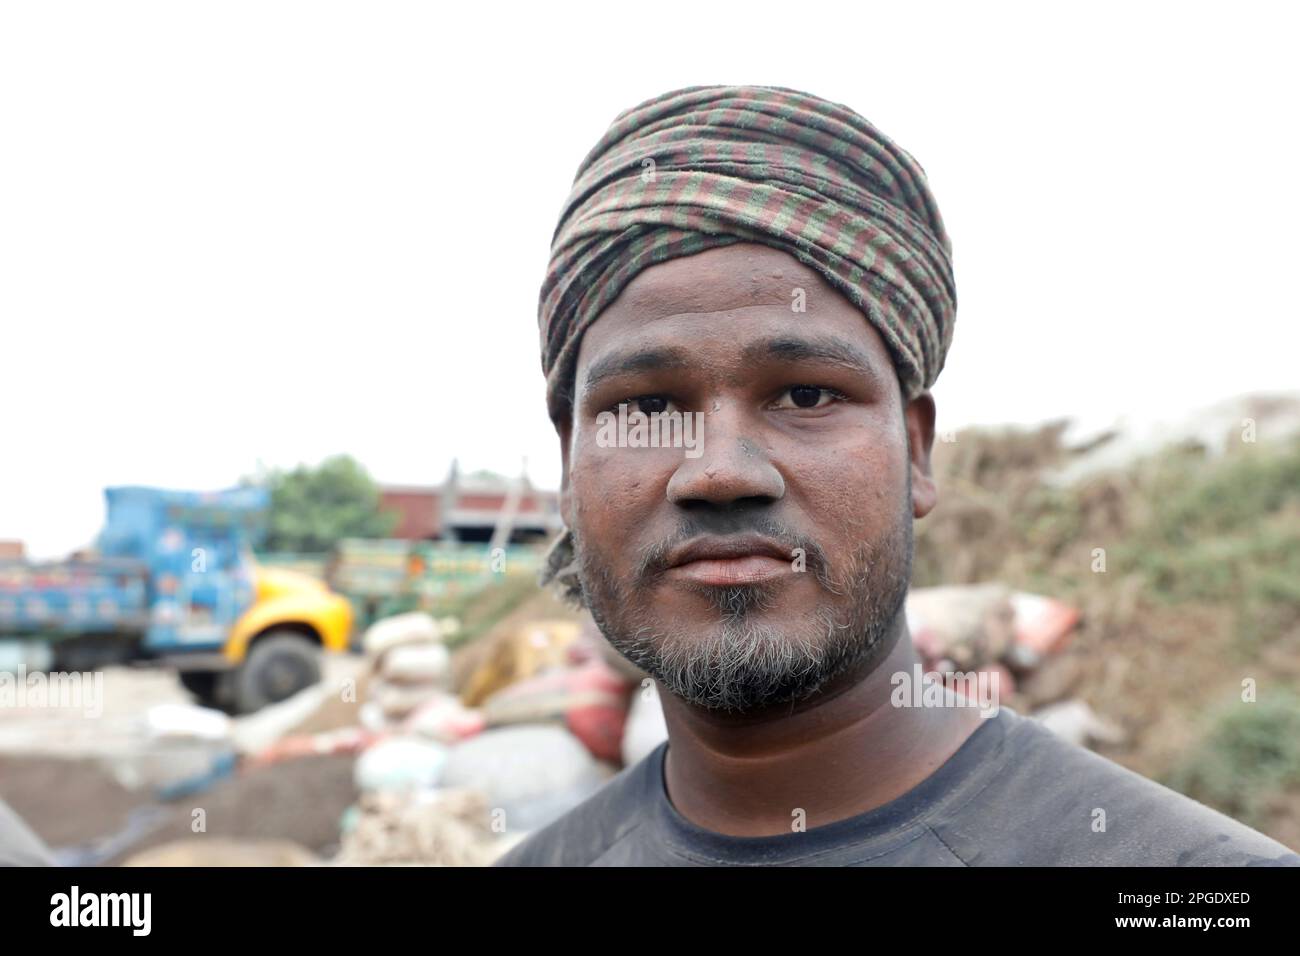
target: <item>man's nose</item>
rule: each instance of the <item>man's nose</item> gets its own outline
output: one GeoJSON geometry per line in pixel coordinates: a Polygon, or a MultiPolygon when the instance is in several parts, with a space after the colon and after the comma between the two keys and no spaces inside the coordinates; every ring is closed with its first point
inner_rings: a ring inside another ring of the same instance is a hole
{"type": "Polygon", "coordinates": [[[678,506],[688,507],[693,503],[725,507],[739,501],[757,499],[774,502],[782,497],[785,489],[783,478],[759,443],[745,434],[747,430],[737,416],[716,411],[702,421],[702,453],[697,457],[684,457],[668,483],[667,498],[678,506]]]}

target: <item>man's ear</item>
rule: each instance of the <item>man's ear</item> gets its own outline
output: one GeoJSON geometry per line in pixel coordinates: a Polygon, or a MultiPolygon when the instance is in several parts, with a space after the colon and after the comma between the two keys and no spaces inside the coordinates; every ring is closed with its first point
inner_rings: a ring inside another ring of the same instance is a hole
{"type": "Polygon", "coordinates": [[[560,512],[566,528],[572,528],[571,499],[569,475],[570,471],[570,445],[572,434],[572,414],[570,413],[557,424],[557,430],[561,444],[562,468],[562,475],[559,496],[559,502],[560,512]]]}
{"type": "Polygon", "coordinates": [[[937,488],[931,472],[931,452],[933,444],[936,413],[935,403],[931,393],[925,391],[909,402],[904,411],[904,418],[908,436],[908,445],[911,473],[912,503],[914,518],[919,519],[925,517],[937,505],[937,488]]]}

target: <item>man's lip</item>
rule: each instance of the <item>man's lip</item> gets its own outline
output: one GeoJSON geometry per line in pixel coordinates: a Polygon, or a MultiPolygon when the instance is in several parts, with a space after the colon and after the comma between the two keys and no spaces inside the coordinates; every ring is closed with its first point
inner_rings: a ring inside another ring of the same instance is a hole
{"type": "Polygon", "coordinates": [[[732,586],[754,584],[773,580],[791,573],[792,567],[789,561],[762,554],[750,554],[742,556],[729,558],[704,558],[677,565],[668,570],[668,577],[708,586],[732,586]]]}
{"type": "Polygon", "coordinates": [[[771,539],[758,536],[736,536],[732,537],[708,537],[698,538],[671,551],[667,557],[667,567],[673,568],[699,561],[724,561],[755,557],[773,558],[788,564],[793,560],[793,555],[788,548],[771,539]]]}
{"type": "Polygon", "coordinates": [[[793,556],[788,549],[771,539],[755,536],[743,536],[726,538],[712,537],[697,539],[671,552],[668,559],[668,572],[671,577],[688,580],[697,584],[716,586],[731,586],[758,583],[776,578],[791,572],[793,556]]]}

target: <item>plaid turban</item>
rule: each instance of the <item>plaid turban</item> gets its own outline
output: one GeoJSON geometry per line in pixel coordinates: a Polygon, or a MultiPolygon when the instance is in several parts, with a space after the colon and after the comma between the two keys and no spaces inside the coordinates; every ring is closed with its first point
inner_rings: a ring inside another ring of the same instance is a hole
{"type": "Polygon", "coordinates": [[[621,114],[582,163],[553,237],[549,268],[540,294],[539,321],[549,414],[557,422],[570,410],[577,352],[585,330],[640,271],[664,261],[739,242],[757,242],[785,250],[822,275],[864,313],[890,349],[906,399],[931,386],[941,370],[952,335],[956,306],[950,243],[920,164],[851,109],[783,87],[693,87],[662,95],[621,114]]]}
{"type": "MultiPolygon", "coordinates": [[[[820,274],[863,312],[890,350],[905,397],[910,400],[935,382],[952,339],[956,302],[950,243],[920,164],[851,109],[783,87],[692,87],[662,95],[620,114],[581,164],[553,237],[550,264],[539,296],[539,327],[549,415],[557,424],[571,411],[577,352],[584,332],[642,270],[665,261],[740,242],[756,242],[784,250],[820,274]]],[[[560,584],[568,597],[581,602],[571,535],[567,530],[551,547],[541,580],[560,584]]]]}

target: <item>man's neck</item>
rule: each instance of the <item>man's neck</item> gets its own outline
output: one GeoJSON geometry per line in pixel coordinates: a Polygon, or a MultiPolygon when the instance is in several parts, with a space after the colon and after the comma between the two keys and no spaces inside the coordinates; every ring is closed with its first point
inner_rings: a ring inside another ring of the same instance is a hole
{"type": "Polygon", "coordinates": [[[968,707],[898,707],[891,705],[892,675],[901,672],[911,676],[919,659],[904,625],[903,631],[885,657],[868,663],[869,671],[850,674],[804,706],[745,718],[712,714],[665,694],[661,695],[670,741],[665,767],[666,784],[672,804],[687,820],[711,831],[734,836],[764,836],[789,833],[800,809],[805,827],[820,826],[874,809],[906,793],[927,778],[959,748],[980,723],[979,711],[968,707]]]}

